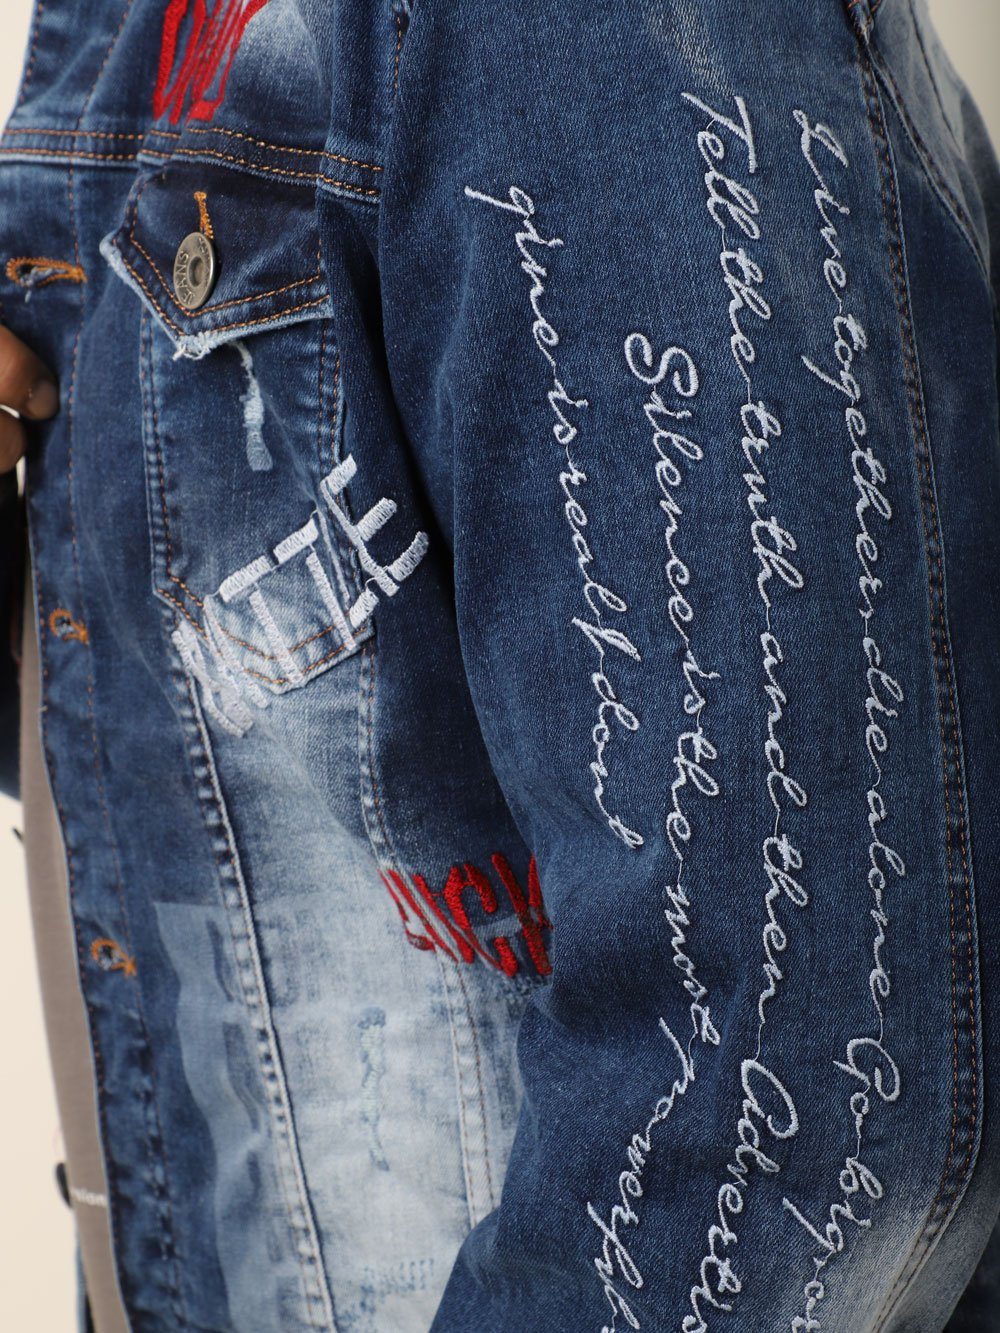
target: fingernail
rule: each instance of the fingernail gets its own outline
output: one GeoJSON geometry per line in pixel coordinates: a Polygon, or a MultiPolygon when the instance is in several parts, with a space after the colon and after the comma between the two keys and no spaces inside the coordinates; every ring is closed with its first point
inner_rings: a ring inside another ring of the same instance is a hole
{"type": "Polygon", "coordinates": [[[50,417],[55,414],[59,406],[59,395],[57,387],[52,380],[43,377],[37,380],[32,387],[27,398],[24,415],[34,419],[42,419],[50,417]]]}

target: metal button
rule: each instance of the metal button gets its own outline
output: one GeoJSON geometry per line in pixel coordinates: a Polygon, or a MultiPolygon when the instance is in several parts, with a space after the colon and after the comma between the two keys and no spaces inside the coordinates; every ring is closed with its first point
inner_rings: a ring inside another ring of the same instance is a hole
{"type": "Polygon", "coordinates": [[[183,239],[176,253],[173,270],[173,281],[177,299],[185,309],[193,311],[201,307],[208,298],[214,285],[216,274],[216,264],[214,248],[210,240],[200,232],[192,232],[183,239]]]}

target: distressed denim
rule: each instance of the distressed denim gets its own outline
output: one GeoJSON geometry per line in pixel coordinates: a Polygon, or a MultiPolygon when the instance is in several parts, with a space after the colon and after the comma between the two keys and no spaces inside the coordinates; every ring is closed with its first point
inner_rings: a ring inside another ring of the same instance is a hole
{"type": "Polygon", "coordinates": [[[998,170],[974,108],[912,0],[516,0],[48,0],[37,8],[18,104],[0,142],[1,318],[58,371],[63,410],[32,439],[26,505],[43,673],[39,727],[63,834],[122,1295],[135,1330],[498,1333],[502,1330],[895,1333],[996,1327],[996,1269],[976,1268],[1000,1210],[999,922],[1000,502],[995,325],[998,170]]]}

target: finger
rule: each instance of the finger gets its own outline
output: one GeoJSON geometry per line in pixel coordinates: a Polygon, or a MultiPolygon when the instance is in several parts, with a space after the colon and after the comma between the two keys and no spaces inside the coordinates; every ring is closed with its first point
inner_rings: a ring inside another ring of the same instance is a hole
{"type": "Polygon", "coordinates": [[[5,411],[0,410],[0,475],[12,470],[25,451],[26,438],[24,429],[20,421],[5,411]]]}
{"type": "Polygon", "coordinates": [[[8,329],[0,327],[0,403],[32,419],[44,419],[53,415],[58,408],[58,391],[52,374],[40,359],[8,329]]]}

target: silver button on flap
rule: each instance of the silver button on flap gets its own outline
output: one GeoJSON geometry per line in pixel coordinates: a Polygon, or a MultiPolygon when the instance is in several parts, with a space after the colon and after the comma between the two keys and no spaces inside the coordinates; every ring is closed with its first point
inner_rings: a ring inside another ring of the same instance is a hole
{"type": "Polygon", "coordinates": [[[185,309],[193,311],[201,307],[208,298],[214,285],[216,274],[216,264],[214,248],[210,240],[200,232],[192,232],[184,238],[177,250],[173,270],[173,281],[177,299],[185,309]]]}

